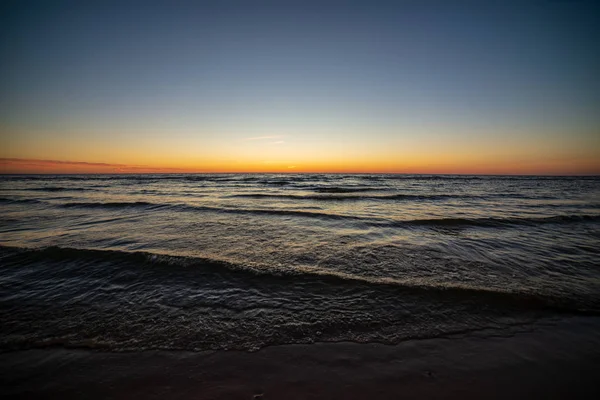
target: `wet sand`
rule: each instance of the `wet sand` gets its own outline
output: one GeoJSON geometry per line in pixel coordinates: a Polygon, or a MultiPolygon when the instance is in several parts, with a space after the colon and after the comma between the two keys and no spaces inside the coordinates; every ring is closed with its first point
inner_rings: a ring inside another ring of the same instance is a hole
{"type": "Polygon", "coordinates": [[[577,317],[525,327],[520,332],[507,336],[490,336],[482,332],[443,338],[409,341],[393,346],[378,344],[322,343],[268,347],[253,353],[237,351],[194,352],[172,352],[150,351],[131,353],[109,353],[90,350],[54,348],[7,352],[0,355],[3,398],[53,399],[61,398],[112,399],[342,399],[461,399],[548,398],[557,399],[600,398],[600,317],[577,317]]]}

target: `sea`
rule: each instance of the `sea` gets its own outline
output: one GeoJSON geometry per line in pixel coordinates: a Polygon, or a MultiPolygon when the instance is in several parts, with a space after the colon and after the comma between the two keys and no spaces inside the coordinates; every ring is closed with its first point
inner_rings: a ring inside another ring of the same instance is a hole
{"type": "Polygon", "coordinates": [[[0,350],[9,351],[55,347],[117,352],[153,350],[256,350],[273,345],[339,342],[397,344],[404,341],[460,335],[512,335],[537,323],[600,315],[600,177],[329,174],[146,174],[142,175],[2,175],[0,179],[0,350]]]}

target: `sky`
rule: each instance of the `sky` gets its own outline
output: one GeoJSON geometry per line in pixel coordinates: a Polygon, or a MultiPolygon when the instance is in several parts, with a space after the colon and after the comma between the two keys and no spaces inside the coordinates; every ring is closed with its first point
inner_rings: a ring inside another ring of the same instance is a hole
{"type": "Polygon", "coordinates": [[[593,1],[560,0],[520,1],[265,1],[48,1],[6,0],[0,4],[0,173],[195,172],[343,172],[501,174],[600,174],[600,6],[593,1]]]}

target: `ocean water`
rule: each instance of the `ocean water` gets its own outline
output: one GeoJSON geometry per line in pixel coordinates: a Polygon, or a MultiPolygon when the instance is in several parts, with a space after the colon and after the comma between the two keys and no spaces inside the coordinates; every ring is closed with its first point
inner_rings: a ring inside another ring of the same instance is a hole
{"type": "Polygon", "coordinates": [[[120,175],[0,176],[0,347],[6,351],[54,346],[92,348],[106,351],[243,349],[252,351],[268,345],[338,341],[396,343],[409,339],[452,336],[457,334],[508,335],[533,323],[572,316],[600,314],[600,177],[518,177],[494,176],[201,174],[197,175],[120,175]]]}

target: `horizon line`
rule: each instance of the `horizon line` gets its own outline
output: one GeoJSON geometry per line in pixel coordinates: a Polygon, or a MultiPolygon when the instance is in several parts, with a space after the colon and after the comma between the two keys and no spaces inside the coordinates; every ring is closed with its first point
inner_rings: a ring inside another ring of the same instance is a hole
{"type": "Polygon", "coordinates": [[[188,172],[75,172],[71,173],[65,172],[56,173],[50,172],[25,173],[13,172],[0,172],[0,176],[21,176],[44,175],[50,176],[55,175],[69,176],[74,175],[236,175],[240,174],[251,175],[407,175],[430,176],[494,176],[512,176],[535,177],[600,177],[600,173],[580,174],[557,174],[507,173],[443,173],[439,172],[435,173],[415,172],[416,173],[404,172],[291,172],[287,171],[283,172],[275,172],[271,171],[261,172],[254,171],[250,172],[236,171],[238,172],[188,172]]]}
{"type": "Polygon", "coordinates": [[[291,175],[304,174],[336,174],[341,175],[345,174],[364,175],[443,175],[466,176],[524,176],[575,177],[579,176],[592,177],[600,176],[600,172],[542,172],[538,173],[530,172],[448,172],[441,171],[429,172],[386,171],[342,170],[302,171],[303,168],[274,170],[247,170],[229,171],[205,170],[189,168],[166,167],[117,163],[78,161],[26,158],[0,157],[0,175],[129,175],[204,174],[287,174],[291,175]],[[92,171],[97,168],[104,169],[99,171],[92,171]],[[78,167],[84,169],[77,171],[78,167]]]}

